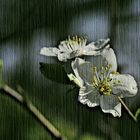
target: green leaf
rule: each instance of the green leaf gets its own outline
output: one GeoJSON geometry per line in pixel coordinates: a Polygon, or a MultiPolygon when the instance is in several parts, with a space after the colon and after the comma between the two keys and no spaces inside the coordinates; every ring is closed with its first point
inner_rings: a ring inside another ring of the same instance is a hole
{"type": "Polygon", "coordinates": [[[64,67],[59,64],[54,64],[42,63],[41,61],[40,66],[40,70],[43,75],[48,79],[59,83],[66,84],[71,84],[71,83],[64,68],[64,67]]]}
{"type": "Polygon", "coordinates": [[[140,108],[138,108],[135,114],[136,120],[137,118],[140,113],[140,108]]]}

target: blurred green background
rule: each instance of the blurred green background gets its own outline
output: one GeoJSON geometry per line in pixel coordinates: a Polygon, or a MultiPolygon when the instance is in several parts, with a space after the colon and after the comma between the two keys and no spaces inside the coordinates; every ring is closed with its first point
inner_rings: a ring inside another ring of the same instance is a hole
{"type": "MultiPolygon", "coordinates": [[[[47,79],[41,74],[39,67],[39,62],[50,63],[59,63],[56,59],[39,55],[40,49],[45,46],[57,46],[61,40],[65,39],[69,35],[87,35],[89,41],[95,41],[101,38],[111,38],[111,45],[114,49],[117,55],[119,67],[119,71],[122,73],[131,73],[136,79],[139,86],[140,80],[140,59],[139,55],[140,35],[140,0],[59,0],[0,0],[0,58],[2,58],[4,62],[3,78],[6,83],[16,90],[19,84],[26,92],[24,93],[43,113],[69,140],[140,140],[140,120],[136,124],[124,109],[122,108],[122,118],[115,118],[108,114],[104,114],[99,107],[93,108],[89,108],[81,104],[77,101],[78,91],[77,89],[72,90],[72,86],[60,84],[47,79]]],[[[54,140],[50,135],[34,117],[21,105],[6,95],[0,93],[0,140],[54,140]]],[[[129,99],[124,99],[134,113],[140,105],[140,93],[138,92],[137,96],[129,99]]],[[[47,75],[55,74],[55,71],[53,71],[47,75]]],[[[58,78],[62,74],[58,74],[58,78]]]]}

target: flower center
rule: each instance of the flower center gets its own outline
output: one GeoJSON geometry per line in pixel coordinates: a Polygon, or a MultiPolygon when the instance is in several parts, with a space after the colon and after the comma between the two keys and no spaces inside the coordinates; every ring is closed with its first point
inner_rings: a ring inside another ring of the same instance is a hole
{"type": "Polygon", "coordinates": [[[103,67],[101,68],[99,72],[97,72],[97,67],[94,67],[94,71],[93,84],[94,87],[98,89],[96,90],[98,90],[100,94],[106,95],[110,95],[112,91],[112,89],[110,83],[111,80],[109,76],[111,72],[110,67],[111,69],[111,65],[107,65],[109,66],[103,67]],[[99,74],[98,73],[100,73],[100,77],[99,74]]]}
{"type": "Polygon", "coordinates": [[[99,83],[99,89],[100,93],[106,95],[110,95],[110,94],[112,90],[111,89],[110,83],[111,82],[107,81],[107,79],[103,80],[103,81],[99,83]]]}

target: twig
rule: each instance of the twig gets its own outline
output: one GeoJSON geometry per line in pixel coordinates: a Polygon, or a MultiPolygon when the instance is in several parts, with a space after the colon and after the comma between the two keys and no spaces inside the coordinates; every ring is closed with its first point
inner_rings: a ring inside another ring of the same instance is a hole
{"type": "Polygon", "coordinates": [[[129,114],[134,120],[136,123],[137,121],[137,119],[130,110],[124,102],[119,96],[118,98],[119,100],[122,104],[129,114]]]}
{"type": "Polygon", "coordinates": [[[5,92],[7,94],[11,96],[19,102],[24,105],[26,105],[26,108],[36,117],[45,128],[47,128],[47,129],[51,134],[51,135],[57,139],[62,140],[66,140],[66,138],[64,138],[61,134],[53,125],[54,124],[51,124],[49,120],[45,117],[44,116],[32,103],[30,100],[25,98],[17,92],[11,88],[7,85],[5,85],[1,87],[0,90],[5,92]]]}

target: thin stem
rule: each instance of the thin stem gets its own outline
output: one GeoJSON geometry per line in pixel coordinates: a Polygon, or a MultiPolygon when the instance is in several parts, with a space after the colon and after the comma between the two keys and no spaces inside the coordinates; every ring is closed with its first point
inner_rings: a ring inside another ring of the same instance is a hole
{"type": "Polygon", "coordinates": [[[47,129],[51,134],[53,136],[57,139],[62,140],[66,140],[66,138],[64,138],[61,134],[45,116],[34,106],[30,100],[25,98],[17,92],[11,88],[7,85],[5,85],[1,87],[0,90],[6,93],[6,94],[11,96],[19,102],[24,105],[26,105],[26,108],[36,117],[45,128],[47,128],[47,129]]]}
{"type": "Polygon", "coordinates": [[[134,120],[136,123],[137,121],[137,119],[130,110],[124,102],[119,96],[118,98],[119,100],[122,104],[129,114],[134,120]]]}

